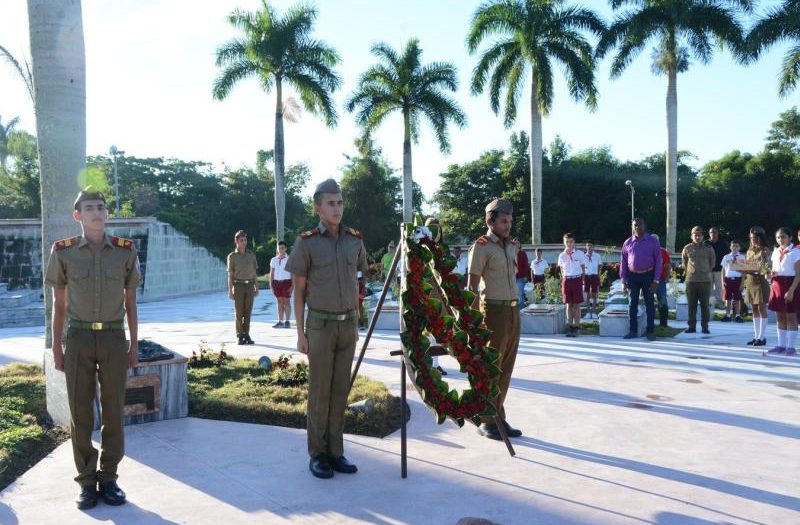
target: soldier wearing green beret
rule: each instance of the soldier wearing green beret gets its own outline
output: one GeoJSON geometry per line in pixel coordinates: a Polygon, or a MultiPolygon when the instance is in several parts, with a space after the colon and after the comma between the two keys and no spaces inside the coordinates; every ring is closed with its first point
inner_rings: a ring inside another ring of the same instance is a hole
{"type": "Polygon", "coordinates": [[[309,356],[309,387],[307,409],[307,437],[310,460],[309,467],[313,475],[319,478],[331,478],[335,472],[355,473],[358,468],[344,457],[343,444],[344,414],[347,404],[352,363],[358,338],[358,270],[366,274],[368,268],[365,248],[359,231],[341,225],[344,203],[340,188],[333,179],[328,179],[317,186],[314,195],[314,208],[320,219],[318,227],[299,234],[286,266],[292,276],[295,293],[294,305],[298,339],[297,346],[298,351],[309,356]]]}
{"type": "MultiPolygon", "coordinates": [[[[513,220],[513,207],[510,201],[503,199],[495,199],[485,207],[485,221],[488,228],[487,234],[480,237],[474,242],[469,251],[469,289],[477,293],[481,290],[480,303],[485,316],[485,324],[493,332],[488,343],[500,353],[499,365],[502,372],[498,379],[499,393],[494,402],[505,429],[509,437],[518,437],[522,435],[521,431],[510,426],[506,421],[504,402],[509,387],[517,352],[520,335],[520,318],[518,306],[518,291],[516,283],[517,263],[517,254],[520,248],[519,241],[510,237],[513,220]]],[[[486,437],[497,440],[501,439],[501,435],[492,418],[484,417],[478,431],[486,437]]]]}
{"type": "Polygon", "coordinates": [[[52,338],[55,369],[65,373],[71,419],[70,430],[74,460],[79,475],[74,479],[82,487],[76,502],[79,509],[95,507],[99,494],[108,505],[120,505],[126,502],[126,495],[117,484],[117,467],[124,454],[124,402],[127,371],[138,363],[136,289],[141,281],[137,253],[132,240],[109,236],[104,230],[109,215],[104,195],[88,186],[78,194],[74,204],[73,219],[81,224],[82,235],[54,242],[45,275],[45,283],[53,288],[52,338]],[[99,379],[102,428],[98,470],[98,452],[92,445],[94,418],[93,405],[99,379]],[[123,317],[127,317],[130,342],[126,341],[123,317]],[[66,338],[62,340],[66,324],[66,338]]]}
{"type": "Polygon", "coordinates": [[[250,336],[250,323],[254,301],[259,292],[257,278],[257,260],[255,254],[247,249],[247,234],[242,229],[235,233],[234,237],[236,249],[227,255],[228,287],[228,297],[234,301],[235,311],[235,327],[237,335],[237,341],[239,345],[249,345],[255,343],[250,336]]]}

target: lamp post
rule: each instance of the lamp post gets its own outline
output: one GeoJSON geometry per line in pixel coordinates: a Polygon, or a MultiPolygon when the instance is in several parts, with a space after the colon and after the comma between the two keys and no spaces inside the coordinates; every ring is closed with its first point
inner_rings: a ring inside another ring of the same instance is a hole
{"type": "Polygon", "coordinates": [[[115,187],[115,211],[114,216],[118,219],[120,210],[119,203],[119,187],[118,182],[117,159],[118,149],[113,144],[109,151],[112,157],[113,167],[113,171],[115,187]]]}
{"type": "Polygon", "coordinates": [[[631,180],[626,180],[624,184],[630,188],[631,198],[631,221],[632,223],[635,217],[635,210],[634,201],[635,189],[633,185],[631,180]]]}

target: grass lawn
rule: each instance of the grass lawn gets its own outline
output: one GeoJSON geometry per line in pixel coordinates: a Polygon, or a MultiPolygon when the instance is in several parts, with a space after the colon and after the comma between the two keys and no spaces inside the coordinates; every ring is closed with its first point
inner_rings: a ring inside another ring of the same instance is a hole
{"type": "MultiPolygon", "coordinates": [[[[657,338],[670,338],[682,332],[683,328],[666,327],[662,327],[656,324],[654,332],[657,338]]],[[[599,324],[592,322],[581,322],[581,334],[586,335],[599,335],[599,324]]]]}
{"type": "MultiPolygon", "coordinates": [[[[249,359],[226,360],[223,365],[189,369],[189,415],[193,417],[244,422],[299,428],[306,428],[307,376],[307,364],[283,362],[284,368],[279,368],[281,360],[277,360],[271,371],[261,368],[256,361],[249,359]]],[[[400,427],[400,399],[391,395],[383,383],[359,375],[348,398],[348,404],[370,398],[375,403],[370,414],[346,410],[345,432],[383,438],[400,427]]]]}
{"type": "Polygon", "coordinates": [[[61,427],[54,426],[46,412],[45,389],[45,377],[40,366],[25,364],[12,364],[0,369],[0,491],[20,475],[43,458],[69,437],[67,430],[61,427]]]}

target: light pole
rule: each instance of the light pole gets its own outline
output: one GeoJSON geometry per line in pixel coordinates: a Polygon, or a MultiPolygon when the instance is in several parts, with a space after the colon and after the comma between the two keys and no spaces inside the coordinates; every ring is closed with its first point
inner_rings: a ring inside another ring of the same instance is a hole
{"type": "Polygon", "coordinates": [[[119,187],[118,182],[117,159],[118,149],[113,144],[109,150],[112,157],[113,167],[113,171],[115,187],[115,211],[114,216],[118,219],[120,210],[119,205],[119,187]]]}
{"type": "Polygon", "coordinates": [[[635,217],[635,210],[634,201],[635,189],[633,185],[631,180],[626,180],[624,184],[630,188],[631,196],[631,221],[632,223],[635,217]]]}

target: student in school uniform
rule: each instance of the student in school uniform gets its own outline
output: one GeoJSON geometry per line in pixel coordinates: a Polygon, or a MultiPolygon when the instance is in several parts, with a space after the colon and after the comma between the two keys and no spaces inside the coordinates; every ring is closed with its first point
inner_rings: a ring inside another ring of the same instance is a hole
{"type": "Polygon", "coordinates": [[[743,320],[740,314],[742,298],[742,273],[731,269],[731,265],[744,260],[744,256],[740,253],[741,243],[737,240],[733,240],[730,244],[731,252],[723,257],[721,265],[723,273],[723,299],[726,304],[726,313],[721,322],[730,322],[734,315],[736,323],[742,323],[743,320]]]}
{"type": "Polygon", "coordinates": [[[549,267],[548,262],[542,258],[542,248],[535,248],[535,258],[530,263],[530,268],[532,276],[533,292],[534,302],[543,299],[545,295],[545,288],[546,272],[549,267]]]}
{"type": "Polygon", "coordinates": [[[798,323],[797,314],[800,309],[800,249],[795,248],[792,242],[792,235],[790,229],[782,226],[775,234],[775,238],[778,245],[777,249],[773,250],[771,259],[772,267],[772,278],[768,308],[776,312],[778,319],[778,345],[767,352],[769,353],[790,356],[796,355],[795,347],[798,330],[798,323]]]}
{"type": "MultiPolygon", "coordinates": [[[[746,344],[753,346],[766,346],[766,329],[768,322],[767,306],[770,290],[769,283],[765,275],[760,271],[746,271],[744,275],[744,301],[750,305],[753,315],[753,322],[754,338],[746,344]]],[[[757,263],[760,268],[768,268],[771,264],[771,251],[767,245],[765,229],[759,226],[752,226],[749,231],[749,245],[746,255],[747,261],[757,263]]]]}
{"type": "Polygon", "coordinates": [[[601,255],[594,251],[594,242],[590,240],[585,244],[586,250],[585,255],[587,260],[586,265],[586,272],[584,278],[584,291],[589,308],[588,319],[598,319],[596,311],[598,306],[598,295],[600,283],[600,278],[599,274],[603,263],[601,255]]]}
{"type": "Polygon", "coordinates": [[[559,254],[558,265],[561,269],[562,287],[562,300],[567,308],[567,316],[566,337],[578,337],[580,329],[580,306],[584,301],[582,284],[586,269],[587,258],[583,252],[575,248],[575,239],[573,233],[565,233],[563,237],[564,251],[559,254]]]}

